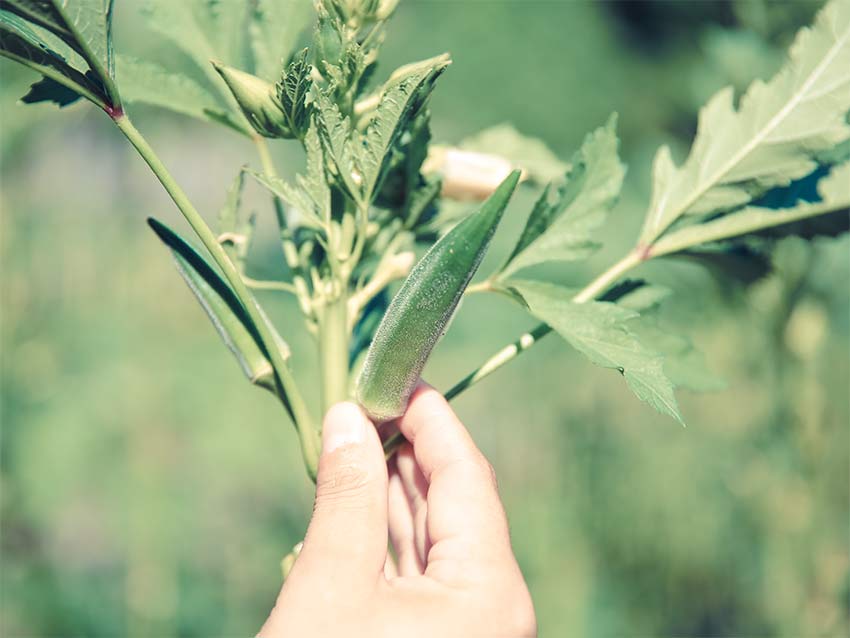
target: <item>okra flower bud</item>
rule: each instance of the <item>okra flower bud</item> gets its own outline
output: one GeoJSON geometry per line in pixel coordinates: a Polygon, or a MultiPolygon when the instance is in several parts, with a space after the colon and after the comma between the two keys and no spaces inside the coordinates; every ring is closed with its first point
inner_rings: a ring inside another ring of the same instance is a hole
{"type": "Polygon", "coordinates": [[[227,85],[244,115],[256,132],[265,137],[274,138],[293,138],[294,136],[287,123],[285,115],[277,99],[275,86],[253,75],[219,63],[213,62],[215,68],[227,85]]]}

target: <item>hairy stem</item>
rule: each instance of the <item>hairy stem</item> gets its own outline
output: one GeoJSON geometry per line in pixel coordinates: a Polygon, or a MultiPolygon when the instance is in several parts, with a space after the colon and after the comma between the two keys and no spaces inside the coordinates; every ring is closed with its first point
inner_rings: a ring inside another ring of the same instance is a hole
{"type": "Polygon", "coordinates": [[[242,303],[246,312],[256,326],[259,335],[270,358],[283,391],[281,398],[298,432],[305,462],[309,475],[315,480],[319,449],[319,440],[311,417],[282,352],[277,347],[275,338],[266,319],[236,268],[204,220],[143,136],[134,126],[125,114],[113,120],[154,173],[204,245],[242,303]]]}

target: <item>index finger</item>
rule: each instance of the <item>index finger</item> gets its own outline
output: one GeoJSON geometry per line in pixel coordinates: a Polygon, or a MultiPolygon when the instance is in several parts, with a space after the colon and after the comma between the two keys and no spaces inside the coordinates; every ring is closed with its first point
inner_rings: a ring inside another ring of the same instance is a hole
{"type": "Polygon", "coordinates": [[[506,518],[497,489],[493,470],[443,396],[429,386],[422,384],[413,394],[406,412],[398,421],[399,429],[412,444],[416,460],[429,485],[427,497],[428,532],[432,543],[426,573],[435,569],[437,563],[512,556],[506,518]]]}

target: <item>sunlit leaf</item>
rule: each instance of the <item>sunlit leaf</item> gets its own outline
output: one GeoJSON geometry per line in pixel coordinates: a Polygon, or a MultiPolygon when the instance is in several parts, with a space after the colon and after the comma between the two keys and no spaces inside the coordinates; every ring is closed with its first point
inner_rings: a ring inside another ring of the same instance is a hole
{"type": "Polygon", "coordinates": [[[576,155],[566,176],[566,182],[554,193],[547,187],[533,208],[519,239],[502,270],[501,276],[505,277],[524,268],[549,261],[566,261],[584,258],[597,249],[598,243],[592,239],[591,232],[603,223],[608,212],[617,200],[625,173],[625,168],[619,159],[617,151],[616,116],[612,116],[607,124],[589,135],[576,155]]]}
{"type": "Polygon", "coordinates": [[[683,422],[673,390],[673,384],[664,371],[664,360],[658,353],[648,348],[630,329],[630,322],[639,316],[637,312],[610,302],[598,302],[576,303],[571,300],[572,292],[554,284],[523,280],[509,280],[505,285],[524,299],[530,313],[549,325],[574,347],[590,359],[594,364],[620,371],[633,393],[660,412],[683,422]]]}
{"type": "Polygon", "coordinates": [[[850,2],[834,0],[819,14],[813,27],[801,30],[790,52],[790,59],[783,69],[767,83],[755,81],[735,109],[732,88],[726,88],[717,93],[701,111],[697,134],[689,156],[681,167],[676,167],[667,148],[662,148],[655,157],[653,195],[640,240],[645,244],[651,244],[682,215],[706,212],[710,209],[727,210],[746,203],[769,189],[787,184],[811,172],[816,166],[816,155],[850,138],[850,127],[846,119],[850,103],[850,2]]]}
{"type": "Polygon", "coordinates": [[[820,234],[832,235],[847,230],[850,207],[850,162],[833,168],[829,176],[820,181],[818,188],[821,202],[804,202],[790,208],[775,209],[750,206],[707,222],[683,228],[661,238],[652,248],[652,255],[664,255],[691,247],[746,235],[759,234],[776,237],[794,234],[808,237],[820,234]]]}

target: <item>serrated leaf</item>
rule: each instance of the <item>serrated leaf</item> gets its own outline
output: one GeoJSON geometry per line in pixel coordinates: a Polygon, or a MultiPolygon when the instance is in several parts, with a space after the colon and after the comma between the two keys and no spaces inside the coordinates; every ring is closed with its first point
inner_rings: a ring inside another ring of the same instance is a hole
{"type": "Polygon", "coordinates": [[[681,216],[693,212],[702,214],[708,209],[702,199],[708,197],[716,209],[729,209],[747,202],[769,189],[787,184],[809,173],[815,168],[817,155],[850,138],[850,127],[846,119],[850,106],[850,5],[846,0],[833,0],[819,14],[813,27],[804,29],[798,34],[785,67],[767,83],[755,81],[735,109],[731,87],[718,92],[701,111],[695,140],[689,156],[680,168],[675,166],[666,146],[659,150],[654,164],[653,195],[640,240],[644,244],[651,244],[681,216]]]}
{"type": "Polygon", "coordinates": [[[117,95],[112,87],[111,79],[114,75],[111,35],[112,0],[0,0],[0,8],[17,14],[26,20],[45,29],[63,41],[84,59],[96,77],[104,84],[113,104],[118,104],[117,95]]]}
{"type": "Polygon", "coordinates": [[[370,198],[379,188],[391,157],[390,151],[406,128],[410,119],[418,113],[429,96],[435,82],[450,63],[450,58],[447,53],[427,60],[402,67],[396,70],[382,89],[381,97],[364,134],[363,146],[359,153],[362,182],[362,192],[370,198]]]}
{"type": "Polygon", "coordinates": [[[0,54],[27,66],[45,77],[86,98],[102,108],[106,106],[109,100],[102,86],[94,82],[81,71],[73,67],[43,38],[21,17],[8,11],[0,9],[0,54]]]}
{"type": "Polygon", "coordinates": [[[677,230],[661,238],[652,248],[651,255],[656,256],[678,252],[692,247],[751,234],[764,234],[775,237],[793,234],[808,236],[819,234],[834,234],[845,231],[848,221],[847,216],[850,205],[850,162],[833,168],[829,176],[821,180],[818,189],[821,201],[812,203],[805,202],[793,207],[784,209],[773,209],[751,206],[722,216],[714,220],[677,230]],[[817,225],[818,219],[826,223],[822,226],[817,225]]]}
{"type": "Polygon", "coordinates": [[[319,93],[316,100],[316,105],[319,111],[319,116],[317,120],[319,135],[325,155],[332,163],[338,177],[350,196],[357,201],[362,200],[362,173],[358,164],[357,151],[358,142],[352,141],[355,137],[359,139],[359,133],[353,130],[349,119],[342,116],[336,104],[324,93],[319,93]]]}
{"type": "MultiPolygon", "coordinates": [[[[230,287],[212,266],[180,236],[157,220],[149,219],[148,224],[171,251],[181,275],[202,306],[219,335],[236,358],[245,375],[253,383],[275,391],[274,371],[256,329],[239,300],[230,287]]],[[[284,355],[288,356],[288,346],[275,334],[284,355]]]]}
{"type": "Polygon", "coordinates": [[[249,7],[249,2],[222,0],[147,0],[144,6],[144,12],[152,29],[164,36],[184,52],[206,76],[212,86],[216,87],[223,99],[230,100],[229,117],[223,118],[218,113],[210,115],[210,120],[222,122],[247,135],[251,135],[251,128],[233,100],[225,84],[209,63],[212,59],[236,68],[246,68],[247,45],[245,40],[249,7]]]}
{"type": "Polygon", "coordinates": [[[256,0],[249,22],[250,41],[255,65],[254,70],[255,74],[267,80],[271,81],[279,77],[285,62],[294,50],[299,33],[309,25],[313,18],[313,10],[308,0],[301,0],[294,2],[282,2],[278,0],[256,0]]]}
{"type": "Polygon", "coordinates": [[[167,70],[155,63],[140,60],[127,56],[119,55],[116,60],[117,68],[117,76],[121,87],[123,100],[128,103],[142,103],[163,108],[185,115],[206,121],[220,121],[230,116],[210,91],[187,76],[167,70]]]}
{"type": "Polygon", "coordinates": [[[507,159],[514,167],[523,169],[524,173],[533,180],[542,183],[548,183],[563,175],[568,171],[569,165],[558,158],[550,148],[540,139],[521,134],[512,124],[503,123],[484,130],[461,141],[459,147],[464,150],[494,155],[507,159]]]}
{"type": "Polygon", "coordinates": [[[610,302],[598,302],[576,303],[571,300],[571,291],[553,284],[523,280],[509,280],[504,285],[520,295],[525,302],[530,313],[550,326],[575,348],[584,354],[596,365],[620,371],[633,393],[660,412],[669,415],[684,424],[673,390],[673,382],[665,375],[663,358],[643,344],[631,331],[628,323],[639,317],[638,313],[610,302]]]}
{"type": "Polygon", "coordinates": [[[549,261],[567,261],[585,258],[599,247],[591,237],[590,232],[601,225],[618,198],[626,170],[618,156],[618,140],[616,134],[616,116],[612,116],[606,125],[589,134],[579,151],[574,157],[565,182],[553,197],[550,188],[546,188],[530,214],[520,238],[502,269],[500,276],[507,277],[523,268],[549,261]]]}
{"type": "Polygon", "coordinates": [[[323,222],[318,216],[316,203],[303,188],[291,184],[283,179],[249,170],[248,173],[261,185],[278,197],[298,215],[297,219],[301,224],[315,228],[323,228],[323,222]]]}
{"type": "MultiPolygon", "coordinates": [[[[715,391],[725,387],[725,383],[707,367],[704,356],[688,337],[679,334],[662,324],[658,312],[663,301],[669,297],[672,291],[668,288],[643,282],[635,282],[641,285],[634,285],[627,291],[617,294],[614,288],[609,293],[618,306],[637,312],[640,316],[629,322],[629,329],[639,340],[645,346],[663,357],[663,367],[666,377],[678,388],[685,388],[695,391],[715,391]]],[[[629,285],[625,281],[622,286],[629,285]]]]}
{"type": "Polygon", "coordinates": [[[206,73],[209,59],[216,59],[234,67],[245,67],[244,32],[249,3],[225,0],[147,0],[144,9],[152,28],[170,40],[188,55],[206,73]]]}
{"type": "Polygon", "coordinates": [[[308,49],[303,49],[290,63],[283,73],[280,81],[276,86],[278,99],[290,129],[299,138],[309,125],[309,112],[306,101],[313,84],[311,77],[312,65],[307,61],[308,49]]]}

